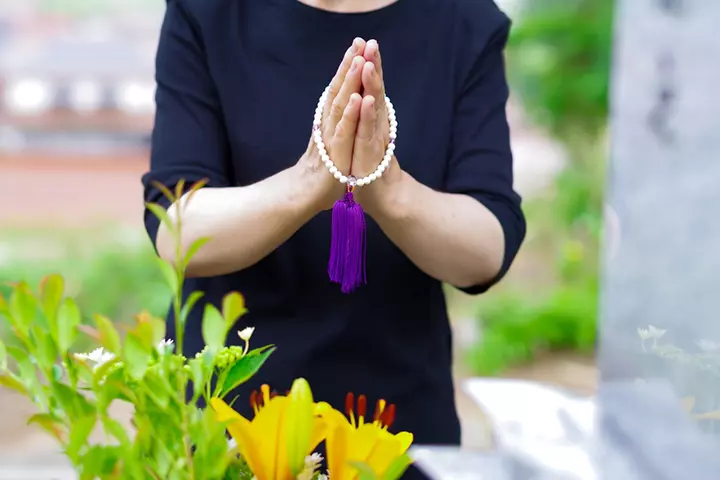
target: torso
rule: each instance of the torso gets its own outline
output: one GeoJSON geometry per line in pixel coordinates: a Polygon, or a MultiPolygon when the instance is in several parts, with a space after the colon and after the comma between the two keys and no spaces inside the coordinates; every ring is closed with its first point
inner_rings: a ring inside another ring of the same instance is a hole
{"type": "MultiPolygon", "coordinates": [[[[463,65],[458,65],[459,43],[467,41],[459,32],[457,4],[469,1],[403,0],[373,13],[342,15],[319,11],[293,0],[187,0],[202,30],[209,67],[220,97],[229,143],[235,185],[253,184],[295,164],[307,147],[312,124],[312,114],[320,94],[334,74],[345,50],[356,36],[378,39],[382,53],[387,92],[396,107],[399,126],[396,154],[403,169],[424,184],[442,191],[446,173],[454,106],[463,65]]],[[[249,312],[238,326],[255,325],[254,347],[273,343],[279,347],[257,377],[239,392],[245,399],[249,390],[264,382],[283,392],[295,377],[307,377],[317,398],[342,406],[346,392],[365,393],[371,405],[379,395],[398,405],[396,428],[414,431],[418,443],[459,443],[460,431],[455,409],[451,371],[451,335],[441,283],[420,272],[369,218],[367,238],[367,285],[347,296],[329,282],[327,272],[330,238],[330,214],[326,212],[313,219],[286,243],[258,264],[231,276],[189,281],[188,289],[205,291],[209,300],[215,302],[232,289],[245,294],[249,312]]],[[[189,323],[189,353],[202,349],[198,317],[189,323]]],[[[493,7],[492,1],[475,0],[493,7]]]]}

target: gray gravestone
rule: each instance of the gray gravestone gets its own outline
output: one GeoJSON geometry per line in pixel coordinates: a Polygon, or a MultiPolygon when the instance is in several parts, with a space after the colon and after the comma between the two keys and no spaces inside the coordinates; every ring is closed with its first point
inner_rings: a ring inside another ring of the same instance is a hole
{"type": "MultiPolygon", "coordinates": [[[[699,415],[720,409],[720,209],[720,2],[716,0],[619,0],[617,5],[611,129],[611,159],[608,179],[606,236],[600,324],[600,363],[604,379],[664,377],[671,381],[679,397],[686,397],[686,408],[699,415]]],[[[715,422],[702,420],[705,431],[719,430],[715,422]]]]}

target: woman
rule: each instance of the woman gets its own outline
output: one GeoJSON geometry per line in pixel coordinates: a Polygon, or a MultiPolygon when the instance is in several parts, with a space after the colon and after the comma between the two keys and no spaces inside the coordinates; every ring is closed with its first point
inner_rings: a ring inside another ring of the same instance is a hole
{"type": "MultiPolygon", "coordinates": [[[[204,300],[218,304],[228,291],[243,292],[250,312],[238,326],[255,325],[254,345],[275,344],[278,348],[255,380],[238,392],[245,398],[263,382],[282,392],[300,375],[310,380],[316,397],[342,408],[347,391],[366,394],[371,405],[380,396],[398,405],[394,429],[414,432],[417,444],[458,444],[461,440],[451,377],[452,343],[442,286],[444,281],[474,295],[485,291],[505,274],[524,239],[525,225],[519,199],[512,187],[512,164],[505,108],[508,95],[502,55],[510,23],[491,0],[169,0],[157,55],[157,111],[150,172],[144,177],[146,202],[163,202],[152,180],[171,187],[181,179],[192,182],[207,178],[210,185],[196,194],[183,213],[184,248],[200,237],[211,237],[189,266],[186,291],[205,291],[204,300]],[[360,178],[376,170],[390,142],[390,122],[383,91],[392,99],[398,126],[395,153],[383,176],[354,192],[367,217],[366,283],[348,295],[328,279],[332,204],[346,192],[348,174],[360,178]],[[345,178],[344,186],[329,173],[312,134],[315,107],[327,84],[331,84],[319,131],[328,155],[345,178]]],[[[169,234],[148,212],[145,224],[161,258],[175,258],[169,234]]],[[[185,350],[191,354],[202,349],[200,322],[203,307],[198,305],[188,321],[185,350]]],[[[238,401],[238,408],[247,415],[250,406],[238,401]]]]}

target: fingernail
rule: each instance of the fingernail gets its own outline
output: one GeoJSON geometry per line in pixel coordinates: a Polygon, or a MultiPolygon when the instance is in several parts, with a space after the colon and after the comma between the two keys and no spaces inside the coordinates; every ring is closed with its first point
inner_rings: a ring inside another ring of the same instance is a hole
{"type": "Polygon", "coordinates": [[[356,71],[357,69],[357,61],[353,60],[352,64],[351,65],[350,71],[351,73],[356,71]]]}
{"type": "Polygon", "coordinates": [[[359,50],[360,44],[361,41],[359,37],[353,40],[352,48],[354,52],[357,52],[359,50]]]}

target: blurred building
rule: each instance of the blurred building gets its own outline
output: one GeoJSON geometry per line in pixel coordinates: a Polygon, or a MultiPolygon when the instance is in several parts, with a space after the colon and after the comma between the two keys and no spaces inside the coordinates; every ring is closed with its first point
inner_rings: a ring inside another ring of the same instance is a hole
{"type": "Polygon", "coordinates": [[[154,55],[164,4],[162,0],[126,1],[106,0],[37,0],[18,2],[0,0],[0,153],[76,151],[86,153],[110,152],[147,146],[154,113],[154,55]]]}

